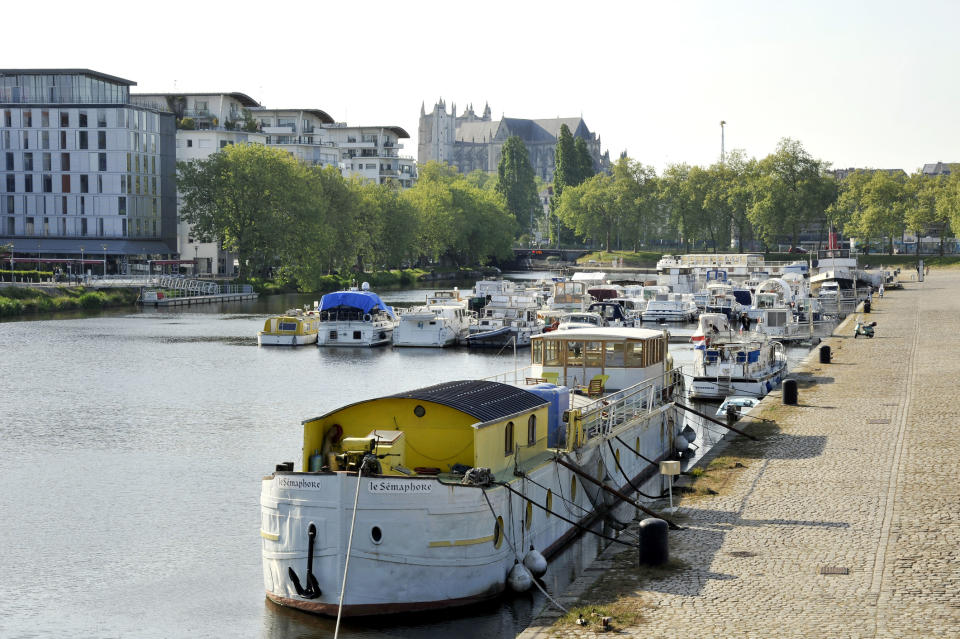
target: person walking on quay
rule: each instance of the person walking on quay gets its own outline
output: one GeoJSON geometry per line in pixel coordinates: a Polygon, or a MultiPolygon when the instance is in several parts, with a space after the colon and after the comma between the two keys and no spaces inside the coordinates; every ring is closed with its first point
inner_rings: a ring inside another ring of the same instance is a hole
{"type": "Polygon", "coordinates": [[[884,287],[883,283],[881,283],[878,290],[878,295],[880,299],[882,299],[884,294],[884,287]]]}

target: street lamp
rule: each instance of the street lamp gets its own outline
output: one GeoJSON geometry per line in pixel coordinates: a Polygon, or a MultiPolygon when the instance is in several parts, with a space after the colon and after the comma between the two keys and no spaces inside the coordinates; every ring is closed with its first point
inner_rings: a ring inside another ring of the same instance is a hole
{"type": "Polygon", "coordinates": [[[103,278],[106,279],[107,271],[107,265],[106,254],[107,248],[108,248],[106,244],[101,244],[104,253],[103,264],[103,278]]]}
{"type": "Polygon", "coordinates": [[[84,254],[85,248],[84,246],[80,246],[81,258],[80,266],[81,268],[81,280],[85,275],[84,254]]]}
{"type": "Polygon", "coordinates": [[[194,250],[195,249],[194,273],[195,278],[199,275],[198,252],[198,246],[195,242],[194,250]]]}
{"type": "Polygon", "coordinates": [[[725,149],[724,128],[726,123],[724,119],[720,121],[721,131],[721,157],[720,159],[722,165],[725,160],[725,149]]]}

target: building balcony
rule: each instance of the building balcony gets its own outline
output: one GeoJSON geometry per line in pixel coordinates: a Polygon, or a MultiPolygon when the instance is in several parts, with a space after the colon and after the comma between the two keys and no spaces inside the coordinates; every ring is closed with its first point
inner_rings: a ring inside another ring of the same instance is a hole
{"type": "Polygon", "coordinates": [[[262,127],[262,131],[267,134],[274,135],[289,135],[295,132],[295,125],[283,125],[281,126],[266,126],[262,127]]]}
{"type": "Polygon", "coordinates": [[[349,140],[345,142],[340,142],[339,145],[342,148],[357,148],[369,149],[377,147],[376,142],[369,142],[363,141],[349,140]]]}

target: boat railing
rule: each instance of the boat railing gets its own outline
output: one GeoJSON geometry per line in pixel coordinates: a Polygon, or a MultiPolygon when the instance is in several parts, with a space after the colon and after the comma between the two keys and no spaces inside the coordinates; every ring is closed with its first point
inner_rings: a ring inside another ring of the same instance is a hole
{"type": "Polygon", "coordinates": [[[654,377],[622,390],[603,397],[581,408],[581,422],[584,435],[587,441],[593,438],[608,436],[617,426],[649,414],[671,402],[674,395],[681,392],[683,383],[683,375],[679,369],[674,369],[661,376],[654,377]]]}

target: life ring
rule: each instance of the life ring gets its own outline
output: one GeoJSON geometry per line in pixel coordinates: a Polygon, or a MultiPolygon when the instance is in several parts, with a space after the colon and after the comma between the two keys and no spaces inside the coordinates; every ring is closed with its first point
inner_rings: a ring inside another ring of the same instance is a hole
{"type": "Polygon", "coordinates": [[[369,322],[373,319],[372,318],[370,314],[366,314],[362,317],[365,322],[369,322]]]}

